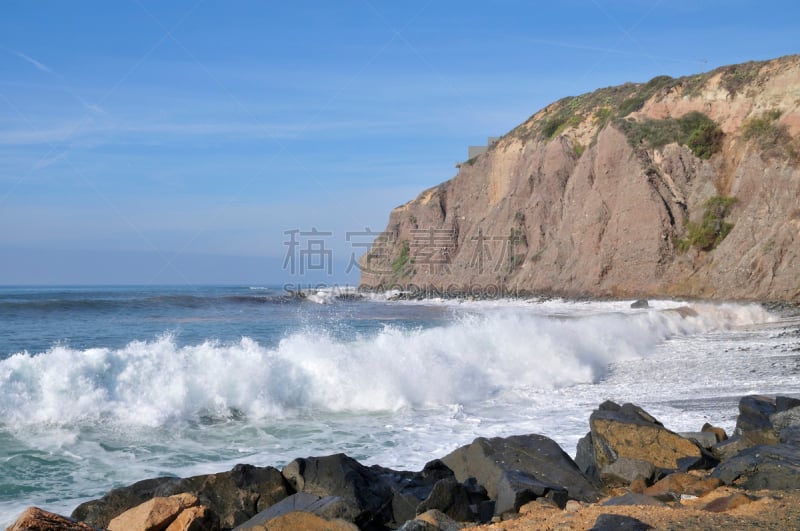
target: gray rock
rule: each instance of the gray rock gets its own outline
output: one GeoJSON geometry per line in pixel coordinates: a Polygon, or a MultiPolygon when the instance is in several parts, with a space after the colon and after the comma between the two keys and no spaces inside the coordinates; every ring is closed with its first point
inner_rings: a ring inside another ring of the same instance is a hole
{"type": "Polygon", "coordinates": [[[776,396],[776,412],[778,413],[786,411],[800,406],[800,399],[792,397],[782,396],[776,396]]]}
{"type": "Polygon", "coordinates": [[[642,494],[634,493],[626,493],[624,495],[608,499],[600,505],[605,506],[620,506],[633,505],[656,506],[665,506],[665,503],[653,497],[642,494]]]}
{"type": "Polygon", "coordinates": [[[391,506],[392,510],[392,522],[401,523],[414,518],[419,512],[418,508],[419,504],[429,497],[438,482],[445,479],[454,479],[454,473],[441,461],[437,459],[426,464],[421,472],[397,471],[373,465],[370,470],[378,474],[389,487],[392,492],[391,506]]]}
{"type": "Polygon", "coordinates": [[[784,443],[775,445],[761,445],[745,449],[723,462],[713,471],[712,475],[728,485],[736,484],[752,490],[765,489],[783,490],[800,488],[800,447],[784,443]]]}
{"type": "Polygon", "coordinates": [[[736,425],[735,433],[740,436],[751,446],[762,444],[773,444],[778,442],[778,437],[769,417],[777,412],[776,402],[774,398],[758,395],[748,395],[740,399],[739,406],[739,414],[736,425]]]}
{"type": "Polygon", "coordinates": [[[784,407],[793,402],[788,402],[788,400],[796,401],[793,399],[786,399],[786,397],[777,397],[784,399],[781,404],[784,408],[778,407],[777,413],[771,414],[770,419],[773,429],[777,434],[780,442],[800,442],[800,406],[790,407],[784,407]]]}
{"type": "Polygon", "coordinates": [[[474,480],[459,484],[455,477],[439,480],[434,486],[429,496],[417,506],[416,513],[420,514],[430,510],[437,510],[459,522],[482,521],[479,512],[480,504],[489,500],[486,490],[477,484],[474,480]]]}
{"type": "Polygon", "coordinates": [[[693,441],[703,448],[710,449],[718,443],[718,437],[714,432],[706,431],[699,432],[679,432],[678,435],[693,441]]]}
{"type": "Polygon", "coordinates": [[[496,516],[509,512],[517,512],[521,506],[538,498],[546,497],[554,501],[562,510],[565,506],[568,498],[566,489],[553,485],[541,482],[529,474],[518,471],[504,471],[497,487],[497,493],[495,511],[496,516]]]}
{"type": "Polygon", "coordinates": [[[241,531],[265,524],[269,521],[291,512],[298,511],[312,513],[327,520],[341,519],[351,522],[355,520],[359,514],[358,508],[340,497],[330,496],[322,498],[318,496],[306,493],[296,493],[273,505],[235,528],[234,531],[241,531]]]}
{"type": "Polygon", "coordinates": [[[600,472],[600,478],[603,483],[608,485],[615,484],[628,485],[638,478],[642,478],[647,481],[651,480],[655,474],[656,470],[654,466],[649,462],[637,459],[619,458],[603,468],[600,472]]]}
{"type": "Polygon", "coordinates": [[[354,459],[343,454],[297,459],[288,464],[283,471],[284,478],[297,491],[324,497],[337,496],[358,509],[358,515],[352,522],[361,528],[378,529],[388,525],[397,525],[415,517],[418,505],[430,495],[435,484],[442,479],[453,478],[453,472],[438,460],[428,463],[422,472],[397,471],[377,466],[367,467],[359,463],[354,459]]]}
{"type": "Polygon", "coordinates": [[[649,305],[648,300],[644,299],[639,299],[630,304],[630,308],[635,309],[644,309],[649,308],[649,305]]]}
{"type": "Polygon", "coordinates": [[[589,431],[585,436],[580,439],[577,445],[575,461],[580,470],[589,478],[596,482],[599,481],[599,473],[597,467],[591,433],[589,431]]]}
{"type": "Polygon", "coordinates": [[[593,526],[589,531],[646,531],[655,528],[635,518],[623,515],[611,514],[603,514],[598,517],[593,526]]]}
{"type": "Polygon", "coordinates": [[[101,498],[80,505],[73,512],[72,517],[100,528],[106,528],[112,519],[122,513],[154,497],[166,497],[181,493],[189,493],[194,495],[213,512],[219,516],[222,527],[231,528],[244,522],[266,508],[288,496],[288,486],[277,469],[270,467],[257,467],[250,465],[236,465],[231,471],[227,472],[183,478],[159,478],[141,481],[129,486],[113,490],[101,498]]]}
{"type": "Polygon", "coordinates": [[[160,486],[176,482],[178,478],[170,477],[162,477],[143,480],[128,486],[111,490],[101,498],[80,504],[71,514],[71,518],[88,523],[92,526],[105,529],[111,520],[122,513],[147,501],[156,496],[156,491],[160,486]]]}
{"type": "Polygon", "coordinates": [[[561,487],[567,490],[569,498],[592,502],[598,500],[598,492],[594,483],[581,472],[573,460],[552,439],[539,435],[522,435],[505,438],[478,438],[469,445],[461,447],[442,459],[445,464],[452,469],[460,482],[474,476],[480,485],[485,487],[490,498],[497,500],[498,487],[506,471],[518,471],[529,475],[545,484],[561,487]]]}

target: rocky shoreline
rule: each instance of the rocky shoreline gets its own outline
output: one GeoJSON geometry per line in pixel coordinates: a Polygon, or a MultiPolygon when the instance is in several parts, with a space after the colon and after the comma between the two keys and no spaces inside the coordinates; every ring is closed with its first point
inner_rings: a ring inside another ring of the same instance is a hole
{"type": "Polygon", "coordinates": [[[735,431],[730,438],[722,429],[707,424],[694,433],[674,433],[637,405],[604,402],[590,415],[588,433],[580,442],[574,460],[549,438],[533,434],[499,438],[480,438],[425,466],[420,472],[396,471],[376,465],[365,466],[345,454],[295,459],[282,469],[239,464],[228,472],[184,478],[164,477],[144,480],[78,506],[69,518],[31,507],[7,530],[215,531],[220,530],[363,530],[446,531],[478,526],[487,529],[592,529],[715,528],[787,529],[800,527],[800,399],[751,395],[741,398],[735,431]]]}

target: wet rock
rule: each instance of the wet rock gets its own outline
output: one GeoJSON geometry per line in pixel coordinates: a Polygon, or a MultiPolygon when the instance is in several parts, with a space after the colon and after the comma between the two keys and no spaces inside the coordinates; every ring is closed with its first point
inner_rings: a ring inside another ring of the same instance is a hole
{"type": "Polygon", "coordinates": [[[568,498],[566,489],[554,485],[541,482],[531,475],[520,471],[508,470],[503,472],[497,487],[495,514],[499,515],[509,512],[518,512],[520,507],[533,500],[546,497],[551,500],[560,508],[564,508],[568,498]]]}
{"type": "Polygon", "coordinates": [[[7,528],[8,531],[97,531],[95,528],[83,522],[79,522],[69,518],[34,507],[28,507],[12,525],[7,528]]]}
{"type": "Polygon", "coordinates": [[[774,445],[762,445],[748,448],[723,462],[713,471],[712,476],[719,479],[727,485],[735,484],[751,490],[766,489],[780,490],[785,489],[800,489],[800,447],[785,443],[774,445]]]}
{"type": "Polygon", "coordinates": [[[770,421],[775,432],[778,436],[779,441],[784,443],[789,442],[800,443],[800,400],[786,397],[776,397],[776,412],[770,416],[770,421]]]}
{"type": "Polygon", "coordinates": [[[173,496],[153,498],[139,505],[124,512],[111,520],[108,526],[108,531],[161,531],[167,528],[178,516],[185,509],[199,505],[198,498],[190,494],[181,494],[173,496]]]}
{"type": "Polygon", "coordinates": [[[307,512],[328,520],[343,520],[353,522],[358,518],[360,511],[354,504],[338,496],[332,496],[322,497],[307,493],[298,493],[291,495],[261,512],[242,524],[236,527],[236,531],[241,531],[263,525],[272,520],[292,512],[307,512]]]}
{"type": "Polygon", "coordinates": [[[646,531],[654,528],[653,527],[635,518],[623,515],[613,514],[603,514],[598,517],[593,526],[589,531],[646,531]]]}
{"type": "Polygon", "coordinates": [[[590,415],[591,436],[597,469],[602,471],[606,467],[620,458],[624,458],[649,462],[658,469],[667,470],[686,469],[704,465],[706,457],[695,443],[663,427],[663,425],[641,408],[632,404],[618,405],[612,402],[605,402],[590,415]]]}
{"type": "MultiPolygon", "coordinates": [[[[480,485],[485,487],[490,498],[497,500],[499,486],[505,472],[511,471],[524,473],[542,483],[563,488],[567,491],[569,498],[584,501],[596,501],[599,494],[594,483],[583,474],[573,460],[552,439],[539,435],[522,435],[505,438],[478,438],[468,445],[458,449],[441,460],[452,469],[460,482],[474,476],[480,485]]],[[[497,507],[495,511],[499,515],[497,507]]]]}
{"type": "Polygon", "coordinates": [[[342,453],[330,456],[296,459],[287,465],[282,473],[289,485],[298,492],[313,494],[321,497],[338,496],[357,509],[357,517],[352,521],[362,528],[380,528],[385,525],[402,523],[415,517],[418,505],[430,496],[435,484],[441,480],[453,477],[453,472],[439,460],[432,461],[420,472],[397,471],[377,466],[367,467],[342,453]]]}
{"type": "Polygon", "coordinates": [[[577,445],[575,461],[581,472],[594,481],[598,482],[600,478],[599,473],[597,469],[591,432],[588,432],[585,436],[580,439],[577,445]]]}
{"type": "Polygon", "coordinates": [[[646,481],[652,479],[655,474],[656,470],[653,464],[643,460],[621,457],[614,461],[608,465],[604,466],[600,472],[600,479],[606,485],[628,485],[638,478],[642,478],[646,481]]]}
{"type": "Polygon", "coordinates": [[[293,460],[283,469],[282,474],[289,484],[298,492],[316,495],[321,497],[332,496],[339,496],[359,509],[359,513],[354,523],[360,527],[367,525],[378,527],[393,520],[391,503],[393,491],[377,472],[359,463],[354,459],[343,454],[336,454],[331,456],[302,458],[293,460]]]}
{"type": "Polygon", "coordinates": [[[489,500],[486,490],[477,484],[474,480],[460,483],[453,477],[439,480],[434,486],[429,496],[417,506],[416,510],[418,514],[431,510],[437,510],[459,522],[482,521],[488,521],[488,519],[482,520],[479,509],[482,503],[489,500]]]}
{"type": "MultiPolygon", "coordinates": [[[[439,481],[447,479],[454,479],[454,473],[441,461],[437,459],[426,464],[421,472],[398,471],[373,465],[370,470],[378,474],[389,487],[392,493],[391,505],[392,513],[392,522],[401,523],[414,518],[419,512],[419,504],[425,500],[432,494],[434,487],[439,481]]],[[[481,500],[485,498],[485,489],[482,496],[481,500]]]]}
{"type": "Polygon", "coordinates": [[[776,401],[776,412],[778,413],[787,411],[795,408],[800,407],[800,399],[792,397],[780,396],[776,396],[775,403],[776,401]]]}
{"type": "Polygon", "coordinates": [[[648,300],[644,299],[639,299],[630,304],[630,308],[635,309],[644,309],[649,308],[649,305],[648,300]]]}
{"type": "Polygon", "coordinates": [[[71,517],[76,520],[83,521],[98,528],[107,528],[110,521],[127,510],[137,506],[156,496],[157,489],[164,485],[174,484],[178,479],[170,477],[162,477],[143,480],[128,486],[111,490],[100,499],[89,501],[80,505],[72,512],[71,517]]]}
{"type": "Polygon", "coordinates": [[[158,478],[141,481],[129,486],[113,490],[99,499],[84,503],[73,511],[72,517],[104,529],[114,517],[154,497],[165,497],[186,492],[193,494],[219,518],[222,527],[231,528],[247,520],[262,510],[286,497],[289,493],[288,486],[278,470],[272,467],[257,467],[250,465],[236,465],[231,471],[227,472],[183,478],[158,478]]]}
{"type": "Polygon", "coordinates": [[[704,449],[712,449],[719,441],[716,433],[707,431],[706,432],[700,431],[702,432],[679,432],[678,435],[687,439],[691,440],[704,449]]]}
{"type": "Polygon", "coordinates": [[[279,471],[273,467],[258,467],[240,464],[235,466],[231,471],[223,473],[197,476],[178,480],[172,484],[166,484],[157,488],[157,493],[162,496],[181,492],[189,492],[197,496],[203,505],[207,506],[219,516],[221,525],[230,528],[240,524],[256,514],[288,496],[289,492],[288,486],[279,471]]]}
{"type": "Polygon", "coordinates": [[[776,400],[767,396],[755,395],[748,395],[740,399],[739,406],[739,415],[736,423],[735,434],[739,435],[748,446],[753,446],[763,444],[775,444],[780,442],[769,417],[777,412],[776,400]]]}

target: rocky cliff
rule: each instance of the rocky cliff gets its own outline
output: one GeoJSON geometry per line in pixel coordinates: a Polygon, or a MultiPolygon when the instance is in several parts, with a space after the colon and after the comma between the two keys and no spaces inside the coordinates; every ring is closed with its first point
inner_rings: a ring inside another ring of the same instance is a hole
{"type": "Polygon", "coordinates": [[[494,143],[488,151],[460,165],[456,176],[392,211],[387,228],[361,260],[361,286],[377,289],[412,286],[450,294],[467,292],[488,295],[515,293],[604,297],[682,296],[703,298],[800,301],[800,55],[724,67],[708,73],[676,79],[661,76],[642,84],[631,83],[563,99],[546,107],[494,143]]]}

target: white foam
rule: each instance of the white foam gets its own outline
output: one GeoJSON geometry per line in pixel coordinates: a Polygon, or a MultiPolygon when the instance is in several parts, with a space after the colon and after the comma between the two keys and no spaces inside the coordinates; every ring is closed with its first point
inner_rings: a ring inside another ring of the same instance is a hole
{"type": "Polygon", "coordinates": [[[20,353],[0,362],[0,423],[12,426],[43,425],[69,426],[75,423],[118,423],[122,425],[164,426],[173,421],[242,415],[255,419],[291,416],[305,410],[380,412],[403,408],[475,403],[517,389],[552,390],[600,380],[610,364],[649,355],[658,344],[670,337],[769,320],[769,315],[757,306],[723,305],[695,305],[697,315],[684,318],[676,312],[660,311],[600,313],[574,317],[542,316],[542,308],[532,304],[533,312],[510,308],[468,312],[451,324],[433,328],[411,330],[388,326],[377,334],[344,341],[318,328],[287,336],[271,349],[248,338],[229,344],[210,341],[182,347],[169,335],[145,342],[135,341],[120,349],[97,348],[81,350],[59,345],[39,354],[20,353]]]}

